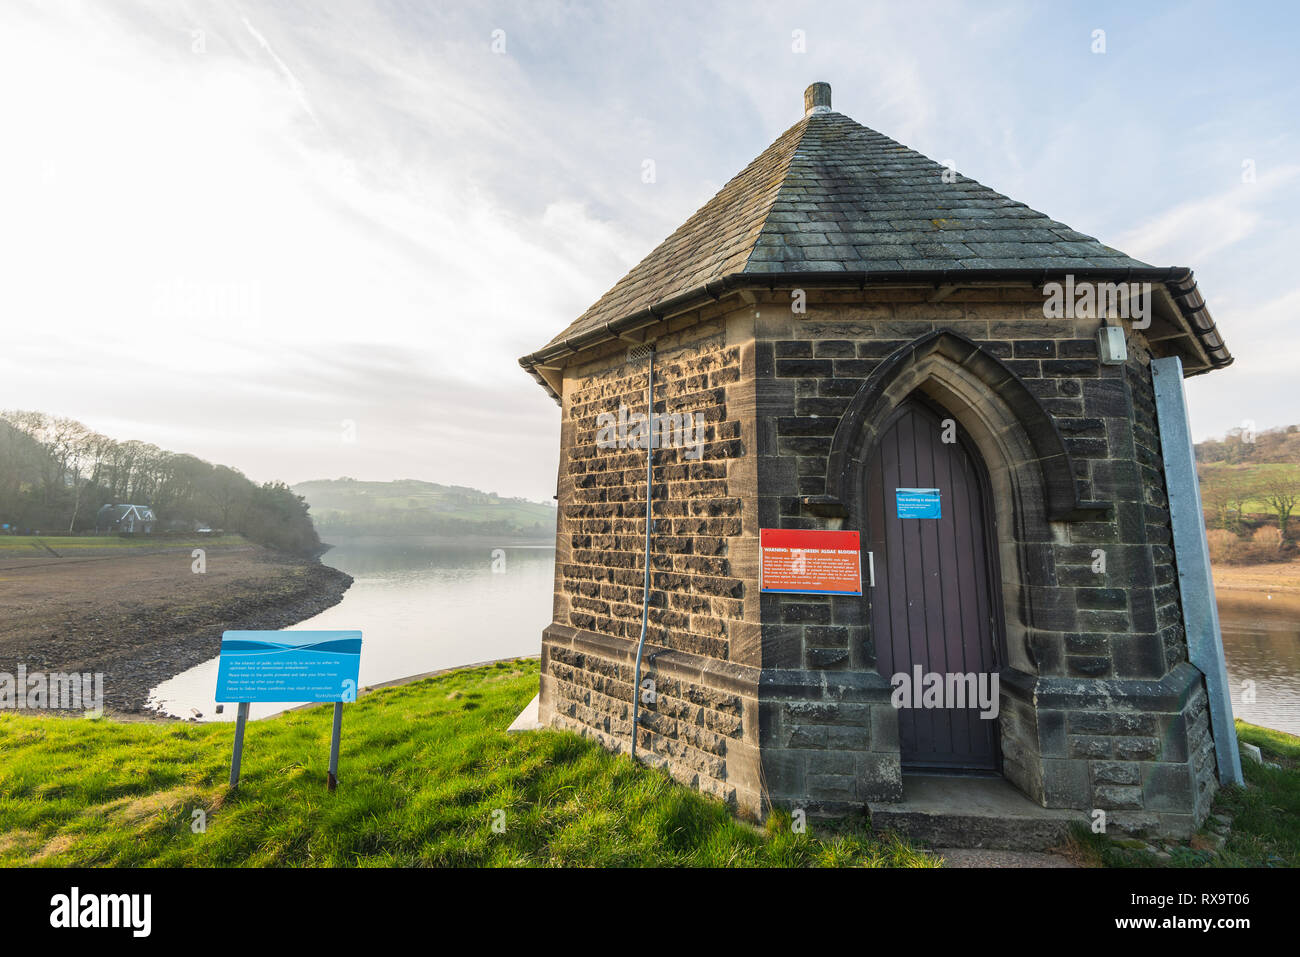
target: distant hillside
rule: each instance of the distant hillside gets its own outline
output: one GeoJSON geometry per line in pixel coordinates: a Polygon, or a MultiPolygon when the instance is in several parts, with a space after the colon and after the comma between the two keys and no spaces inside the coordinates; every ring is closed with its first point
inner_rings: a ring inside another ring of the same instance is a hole
{"type": "Polygon", "coordinates": [[[1211,438],[1195,444],[1196,460],[1202,463],[1225,463],[1229,465],[1279,463],[1300,464],[1300,425],[1291,425],[1257,431],[1247,425],[1229,430],[1222,439],[1211,438]]]}
{"type": "Polygon", "coordinates": [[[507,498],[468,487],[443,485],[410,479],[390,482],[366,482],[342,477],[335,480],[314,480],[294,485],[293,490],[307,500],[314,523],[321,534],[392,535],[452,535],[499,536],[554,541],[556,509],[552,506],[519,498],[507,498]]]}

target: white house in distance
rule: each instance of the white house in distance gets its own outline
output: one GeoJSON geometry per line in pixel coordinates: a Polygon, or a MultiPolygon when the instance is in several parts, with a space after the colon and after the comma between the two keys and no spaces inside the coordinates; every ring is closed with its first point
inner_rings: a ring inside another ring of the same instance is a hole
{"type": "Polygon", "coordinates": [[[156,520],[151,507],[145,505],[123,504],[106,504],[99,509],[96,516],[96,532],[112,532],[132,534],[151,534],[156,520]]]}

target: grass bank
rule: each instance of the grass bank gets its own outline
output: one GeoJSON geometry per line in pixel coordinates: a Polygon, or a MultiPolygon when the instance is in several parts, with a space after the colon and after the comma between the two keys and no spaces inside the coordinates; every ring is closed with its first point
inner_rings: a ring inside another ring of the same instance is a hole
{"type": "Polygon", "coordinates": [[[762,831],[735,819],[724,806],[572,734],[508,734],[503,730],[537,690],[537,663],[525,661],[463,671],[369,694],[345,708],[339,791],[330,796],[324,786],[330,731],[330,707],[295,712],[249,725],[240,790],[225,795],[233,730],[229,725],[149,725],[0,714],[0,864],[103,865],[413,866],[864,865],[936,866],[937,860],[897,841],[874,838],[862,827],[832,831],[812,823],[807,834],[793,834],[788,817],[775,819],[762,831]],[[196,810],[206,817],[206,833],[193,833],[196,810]]]}
{"type": "MultiPolygon", "coordinates": [[[[536,691],[537,662],[520,661],[464,670],[369,694],[345,709],[339,792],[330,796],[324,786],[332,709],[325,707],[291,713],[249,725],[241,789],[231,796],[225,790],[233,729],[228,725],[134,725],[84,719],[0,715],[0,864],[163,866],[545,865],[596,866],[937,866],[939,858],[859,823],[836,826],[811,821],[805,834],[794,833],[788,816],[776,815],[761,829],[735,819],[726,807],[570,733],[508,735],[503,730],[536,691]]],[[[1286,769],[1248,768],[1255,789],[1228,796],[1237,817],[1232,863],[1298,862],[1295,824],[1300,818],[1295,739],[1247,729],[1286,769]]],[[[1199,854],[1179,863],[1209,863],[1199,854]]]]}
{"type": "Polygon", "coordinates": [[[1122,867],[1170,866],[1175,867],[1300,867],[1300,737],[1236,721],[1239,740],[1259,746],[1265,760],[1263,766],[1242,756],[1243,773],[1248,786],[1222,790],[1216,798],[1214,816],[1194,839],[1182,845],[1162,845],[1141,847],[1145,842],[1108,840],[1099,836],[1079,834],[1075,838],[1083,859],[1097,866],[1122,867]]]}

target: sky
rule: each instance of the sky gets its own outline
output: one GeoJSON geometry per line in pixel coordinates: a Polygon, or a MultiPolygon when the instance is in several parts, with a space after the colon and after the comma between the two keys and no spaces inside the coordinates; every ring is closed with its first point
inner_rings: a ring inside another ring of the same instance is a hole
{"type": "Polygon", "coordinates": [[[567,325],[801,115],[804,86],[829,81],[836,110],[1153,266],[1190,266],[1237,363],[1186,383],[1197,440],[1249,422],[1258,429],[1300,422],[1296,328],[1300,304],[1300,61],[1292,49],[1300,21],[1297,4],[836,3],[320,2],[6,2],[0,5],[0,406],[64,414],[116,439],[138,439],[238,468],[254,480],[417,478],[550,502],[558,460],[559,408],[516,363],[567,325]]]}

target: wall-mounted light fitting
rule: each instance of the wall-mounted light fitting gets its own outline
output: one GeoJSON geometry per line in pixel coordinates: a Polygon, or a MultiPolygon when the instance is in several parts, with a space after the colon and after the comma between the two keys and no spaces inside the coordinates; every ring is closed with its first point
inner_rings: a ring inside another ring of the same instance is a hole
{"type": "Polygon", "coordinates": [[[1104,365],[1120,365],[1127,361],[1127,351],[1125,333],[1122,326],[1103,325],[1098,332],[1098,345],[1100,362],[1104,365]]]}

